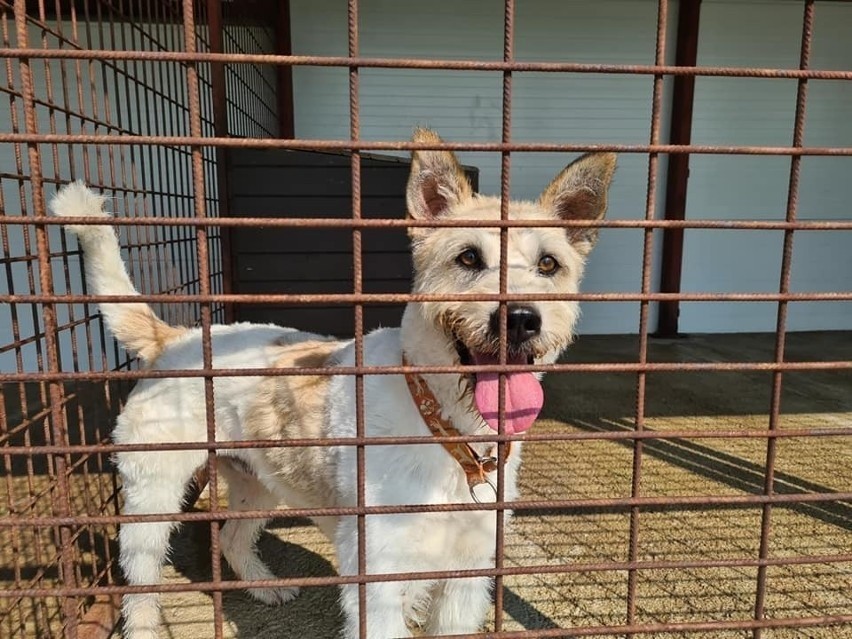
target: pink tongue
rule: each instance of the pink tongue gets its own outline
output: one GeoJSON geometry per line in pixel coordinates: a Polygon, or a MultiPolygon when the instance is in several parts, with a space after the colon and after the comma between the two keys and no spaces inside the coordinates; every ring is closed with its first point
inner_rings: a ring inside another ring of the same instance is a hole
{"type": "MultiPolygon", "coordinates": [[[[505,412],[505,434],[514,434],[526,431],[538,416],[543,404],[543,390],[539,382],[532,373],[528,372],[506,373],[505,412]]],[[[478,373],[474,396],[477,407],[483,418],[493,430],[498,431],[498,411],[499,375],[495,373],[478,373]]],[[[473,358],[476,365],[494,365],[499,363],[496,357],[488,355],[474,354],[473,358]]],[[[525,364],[525,358],[509,358],[508,364],[525,364]]]]}

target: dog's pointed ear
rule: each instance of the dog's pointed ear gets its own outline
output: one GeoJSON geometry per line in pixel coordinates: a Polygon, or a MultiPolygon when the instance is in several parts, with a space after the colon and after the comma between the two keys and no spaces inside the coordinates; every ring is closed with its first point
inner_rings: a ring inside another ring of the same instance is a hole
{"type": "MultiPolygon", "coordinates": [[[[417,150],[412,153],[412,165],[407,187],[407,205],[409,217],[415,219],[435,219],[441,217],[454,207],[472,196],[472,189],[468,180],[454,153],[450,151],[417,150]]],[[[428,129],[417,128],[411,141],[418,143],[440,143],[441,139],[436,133],[428,129]]]]}
{"type": "MultiPolygon", "coordinates": [[[[570,164],[558,174],[542,194],[539,201],[543,208],[566,220],[598,220],[604,218],[607,207],[607,194],[617,165],[617,156],[613,153],[591,153],[582,156],[570,164]]],[[[588,254],[596,242],[599,229],[591,227],[574,227],[567,229],[571,241],[581,253],[588,254]]]]}

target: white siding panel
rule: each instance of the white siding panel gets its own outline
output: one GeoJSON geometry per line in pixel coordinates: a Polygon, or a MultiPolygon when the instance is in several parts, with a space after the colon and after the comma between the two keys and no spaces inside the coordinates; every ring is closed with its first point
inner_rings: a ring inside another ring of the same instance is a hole
{"type": "MultiPolygon", "coordinates": [[[[792,140],[797,84],[795,80],[700,77],[696,83],[693,142],[699,144],[790,146],[792,140]]],[[[705,65],[798,68],[803,8],[801,2],[708,0],[702,3],[698,64],[705,65]]],[[[696,155],[691,157],[687,217],[718,219],[784,219],[791,159],[785,157],[696,155]]],[[[778,291],[783,237],[781,232],[689,231],[685,235],[683,291],[778,291]]],[[[794,241],[791,289],[797,291],[848,291],[852,282],[852,234],[837,232],[799,232],[794,241]]],[[[802,160],[798,216],[802,219],[852,219],[852,158],[807,157],[802,160]]],[[[805,129],[805,145],[852,146],[852,83],[811,81],[809,85],[805,129]]],[[[778,305],[768,303],[682,304],[681,329],[685,332],[774,330],[778,305]]],[[[821,69],[852,69],[852,4],[820,3],[816,7],[811,67],[821,69]]],[[[852,329],[852,306],[846,302],[792,303],[788,318],[789,330],[852,329]]]]}
{"type": "MultiPolygon", "coordinates": [[[[502,75],[498,73],[418,70],[363,69],[360,73],[361,136],[369,140],[407,139],[416,124],[433,126],[447,140],[498,141],[501,134],[502,75]]],[[[513,141],[648,143],[653,78],[646,76],[517,73],[513,78],[512,131],[513,141]]],[[[655,60],[656,3],[651,0],[527,0],[517,4],[515,49],[518,60],[551,60],[609,63],[650,64],[655,60]]],[[[502,58],[503,6],[502,0],[432,1],[423,3],[365,0],[361,3],[360,38],[362,56],[498,60],[502,58]]],[[[348,70],[298,67],[294,71],[295,124],[298,137],[328,139],[349,137],[348,70]]],[[[637,291],[641,288],[642,231],[606,229],[590,261],[585,291],[637,291]]],[[[308,55],[345,55],[347,49],[346,4],[330,0],[292,0],[293,52],[308,55]]],[[[634,219],[644,217],[648,156],[624,154],[610,199],[610,217],[634,219]]],[[[562,167],[574,158],[563,154],[516,153],[512,157],[512,197],[534,199],[562,167]]],[[[585,303],[581,331],[589,333],[636,332],[638,325],[638,304],[585,303]]],[[[500,192],[500,155],[462,152],[461,161],[480,167],[480,190],[485,193],[500,192]]]]}

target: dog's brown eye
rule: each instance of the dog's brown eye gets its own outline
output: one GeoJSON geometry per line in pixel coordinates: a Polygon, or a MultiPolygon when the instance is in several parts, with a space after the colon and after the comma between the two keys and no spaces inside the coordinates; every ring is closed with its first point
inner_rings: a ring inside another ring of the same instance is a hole
{"type": "Polygon", "coordinates": [[[541,257],[538,263],[538,270],[541,275],[554,275],[560,266],[556,259],[550,255],[546,255],[541,257]]]}
{"type": "Polygon", "coordinates": [[[456,261],[462,266],[468,269],[475,270],[481,270],[483,267],[481,256],[477,250],[469,247],[459,254],[456,261]]]}

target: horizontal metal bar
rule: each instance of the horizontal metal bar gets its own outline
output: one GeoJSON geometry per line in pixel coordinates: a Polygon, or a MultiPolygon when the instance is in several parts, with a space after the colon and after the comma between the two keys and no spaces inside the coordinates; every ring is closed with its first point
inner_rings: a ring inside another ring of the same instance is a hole
{"type": "Polygon", "coordinates": [[[816,70],[745,67],[652,65],[599,64],[570,62],[474,60],[444,60],[413,58],[384,58],[370,57],[282,55],[264,54],[124,50],[18,48],[0,48],[0,58],[59,59],[85,59],[101,61],[124,60],[172,62],[180,63],[201,62],[236,63],[258,65],[343,67],[472,71],[560,73],[582,73],[648,75],[739,77],[790,79],[841,80],[852,80],[852,71],[836,70],[816,70]]]}
{"type": "Polygon", "coordinates": [[[309,376],[399,375],[409,373],[432,374],[461,374],[480,373],[543,372],[553,373],[566,372],[625,373],[642,372],[777,371],[852,370],[852,360],[831,361],[777,362],[684,362],[570,363],[528,365],[410,366],[362,366],[303,368],[178,369],[161,370],[155,369],[119,371],[50,371],[26,373],[0,373],[0,383],[35,381],[92,381],[112,379],[131,380],[141,379],[238,377],[309,376]]]}
{"type": "Polygon", "coordinates": [[[536,142],[526,143],[476,142],[462,142],[426,143],[407,141],[358,141],[311,139],[246,138],[193,136],[118,135],[11,133],[0,133],[0,143],[27,144],[74,144],[179,146],[307,150],[376,151],[445,150],[487,152],[609,152],[652,154],[674,154],[678,153],[699,154],[809,156],[852,156],[852,147],[729,146],[711,145],[633,144],[565,144],[536,142]]]}
{"type": "Polygon", "coordinates": [[[557,510],[586,509],[594,508],[623,509],[663,506],[674,509],[678,507],[753,506],[832,502],[844,502],[852,500],[852,492],[831,492],[827,493],[802,493],[726,495],[631,497],[583,499],[497,501],[489,503],[446,503],[316,508],[289,508],[258,510],[188,512],[172,513],[121,515],[92,515],[0,518],[0,528],[30,528],[64,526],[80,526],[170,521],[179,522],[222,522],[232,519],[266,519],[278,517],[309,518],[350,516],[509,510],[517,511],[546,509],[557,510]]]}
{"type": "Polygon", "coordinates": [[[747,558],[703,560],[680,560],[607,561],[590,563],[548,564],[492,568],[400,573],[375,573],[363,575],[340,575],[316,577],[300,577],[262,580],[224,580],[219,582],[165,583],[150,585],[101,585],[85,587],[27,588],[12,589],[0,592],[0,600],[15,597],[77,596],[149,593],[155,592],[162,593],[229,591],[244,589],[279,587],[316,587],[360,583],[379,583],[401,581],[427,581],[443,579],[524,575],[563,574],[636,570],[656,570],[699,569],[844,563],[852,562],[852,554],[839,555],[811,556],[757,559],[747,558]]]}
{"type": "Polygon", "coordinates": [[[813,231],[852,230],[852,220],[806,220],[793,222],[765,220],[675,220],[615,219],[590,220],[542,219],[477,220],[449,219],[422,220],[391,218],[320,218],[274,217],[197,218],[191,217],[125,217],[109,218],[106,222],[101,218],[81,217],[65,217],[61,218],[0,215],[0,225],[49,226],[85,225],[102,226],[164,226],[210,227],[317,228],[384,229],[407,228],[617,228],[627,229],[668,228],[731,230],[778,230],[813,231]]]}
{"type": "MultiPolygon", "coordinates": [[[[0,346],[0,354],[16,351],[29,344],[38,342],[44,339],[45,335],[45,331],[38,331],[37,333],[31,334],[0,346]]],[[[97,321],[97,314],[93,315],[88,315],[76,320],[55,326],[55,331],[58,333],[68,332],[78,327],[97,321]]]]}
{"type": "Polygon", "coordinates": [[[802,628],[835,625],[852,621],[852,614],[830,615],[814,617],[767,618],[744,620],[726,620],[701,622],[639,623],[619,625],[573,627],[566,629],[552,629],[490,632],[486,635],[478,634],[430,636],[424,639],[482,639],[484,635],[489,639],[534,639],[576,637],[611,635],[628,636],[636,634],[655,635],[662,633],[677,634],[684,638],[694,632],[733,630],[754,630],[762,628],[773,629],[802,628]]]}
{"type": "Polygon", "coordinates": [[[100,444],[59,446],[46,444],[27,446],[6,445],[0,453],[5,456],[26,456],[54,454],[74,455],[93,454],[111,454],[119,452],[137,452],[215,450],[219,451],[264,448],[289,448],[343,446],[415,445],[449,443],[538,442],[593,441],[654,440],[667,441],[689,439],[784,439],[797,438],[852,437],[852,429],[845,427],[828,428],[768,430],[731,430],[699,431],[684,429],[665,431],[650,430],[615,432],[583,432],[527,433],[521,438],[494,433],[490,435],[383,437],[344,437],[313,439],[215,441],[211,442],[174,442],[119,444],[104,443],[100,444]]]}
{"type": "Polygon", "coordinates": [[[852,291],[823,291],[821,292],[775,293],[752,292],[742,293],[578,293],[571,294],[551,293],[522,294],[518,293],[468,294],[364,293],[304,294],[174,294],[168,293],[131,295],[35,294],[22,294],[0,295],[0,303],[32,304],[55,303],[75,304],[90,303],[213,303],[290,304],[306,305],[315,304],[394,304],[414,302],[441,302],[458,301],[505,302],[564,301],[604,302],[667,301],[708,302],[767,302],[790,301],[794,302],[833,301],[852,301],[852,291]]]}

